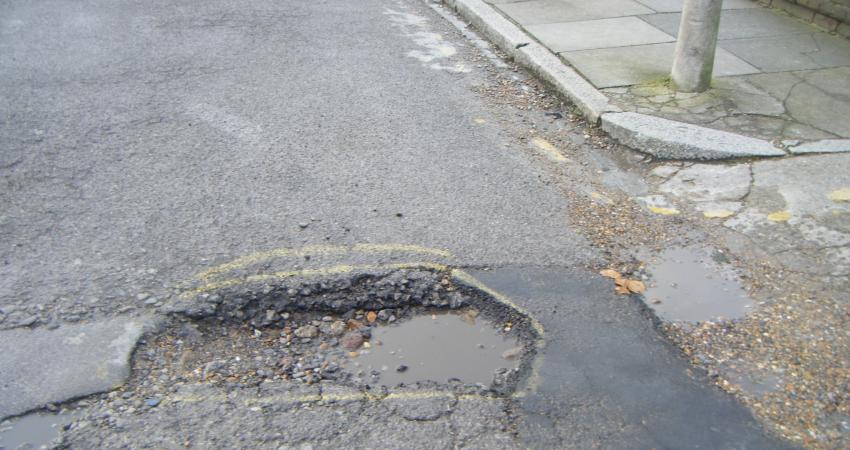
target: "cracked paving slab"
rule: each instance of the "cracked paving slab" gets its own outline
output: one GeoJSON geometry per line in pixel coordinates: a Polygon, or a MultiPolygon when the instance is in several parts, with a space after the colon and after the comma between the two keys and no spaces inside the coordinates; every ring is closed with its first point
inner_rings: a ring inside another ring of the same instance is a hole
{"type": "Polygon", "coordinates": [[[34,329],[14,329],[0,332],[0,418],[18,415],[51,403],[56,403],[109,390],[122,384],[130,374],[130,356],[140,336],[156,327],[157,320],[151,317],[133,318],[119,317],[103,321],[81,324],[67,325],[52,330],[45,327],[34,329]]]}

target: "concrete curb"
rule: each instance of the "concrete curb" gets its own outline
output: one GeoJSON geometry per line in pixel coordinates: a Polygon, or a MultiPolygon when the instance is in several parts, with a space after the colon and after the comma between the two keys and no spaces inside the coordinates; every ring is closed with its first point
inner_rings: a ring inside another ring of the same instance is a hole
{"type": "Polygon", "coordinates": [[[460,14],[513,59],[544,80],[552,84],[560,93],[568,98],[578,106],[590,122],[597,124],[602,115],[607,112],[620,112],[619,108],[611,104],[606,96],[597,90],[574,70],[560,61],[558,57],[536,42],[523,31],[487,4],[480,0],[444,0],[444,2],[460,14]]]}
{"type": "MultiPolygon", "coordinates": [[[[722,159],[785,156],[790,153],[768,141],[724,131],[639,113],[623,112],[581,75],[490,5],[481,0],[442,0],[473,25],[514,60],[543,80],[554,86],[557,91],[575,104],[590,123],[599,126],[611,136],[622,144],[638,151],[650,154],[660,159],[718,160],[722,159]]],[[[791,150],[790,154],[850,152],[846,141],[823,140],[807,143],[791,150]]]]}
{"type": "Polygon", "coordinates": [[[695,159],[699,160],[753,157],[786,156],[785,152],[767,141],[648,115],[630,112],[605,114],[601,119],[601,128],[624,145],[650,153],[661,159],[695,159]]]}

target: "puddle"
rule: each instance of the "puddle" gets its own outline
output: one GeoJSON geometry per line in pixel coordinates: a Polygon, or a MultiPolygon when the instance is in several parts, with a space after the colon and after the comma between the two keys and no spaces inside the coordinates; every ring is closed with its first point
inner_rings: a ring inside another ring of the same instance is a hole
{"type": "Polygon", "coordinates": [[[29,448],[36,449],[44,447],[50,447],[51,442],[58,438],[61,428],[75,419],[76,414],[69,412],[63,412],[56,414],[36,413],[5,421],[0,424],[0,449],[8,449],[29,448]]]}
{"type": "Polygon", "coordinates": [[[394,386],[403,383],[407,384],[424,381],[446,382],[450,379],[457,379],[465,383],[477,383],[488,385],[493,381],[495,371],[500,368],[514,369],[518,366],[519,355],[510,355],[520,345],[515,338],[504,336],[488,321],[480,317],[472,318],[465,314],[440,312],[432,315],[420,315],[399,324],[377,327],[372,331],[371,348],[362,352],[355,362],[367,375],[372,374],[381,385],[394,386]]]}
{"type": "Polygon", "coordinates": [[[731,383],[738,386],[745,392],[756,397],[760,397],[772,392],[775,392],[781,389],[782,380],[779,376],[761,371],[747,371],[733,364],[722,365],[723,376],[731,383]]]}
{"type": "Polygon", "coordinates": [[[646,263],[651,278],[644,296],[649,306],[654,309],[659,316],[667,320],[693,322],[716,320],[721,318],[730,319],[743,317],[748,311],[752,304],[734,271],[722,262],[722,254],[711,255],[706,249],[696,248],[672,247],[652,256],[647,253],[640,256],[646,263]]]}

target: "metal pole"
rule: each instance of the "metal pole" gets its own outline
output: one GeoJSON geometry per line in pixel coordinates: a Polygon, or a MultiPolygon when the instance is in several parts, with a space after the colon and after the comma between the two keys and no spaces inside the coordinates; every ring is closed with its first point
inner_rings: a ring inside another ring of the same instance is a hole
{"type": "Polygon", "coordinates": [[[679,92],[701,92],[706,90],[710,87],[721,11],[722,0],[685,0],[679,30],[671,75],[674,86],[679,92]]]}

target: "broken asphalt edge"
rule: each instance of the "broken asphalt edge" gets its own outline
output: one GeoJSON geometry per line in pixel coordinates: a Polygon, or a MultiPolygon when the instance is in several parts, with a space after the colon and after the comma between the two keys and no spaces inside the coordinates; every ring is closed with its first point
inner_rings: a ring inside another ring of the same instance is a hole
{"type": "Polygon", "coordinates": [[[800,145],[802,151],[796,151],[795,146],[789,146],[787,150],[776,146],[769,141],[696,125],[633,112],[624,112],[575,70],[490,5],[481,0],[441,0],[459,14],[516,62],[555,88],[558,92],[576,105],[591,124],[599,126],[610,136],[622,144],[637,151],[650,154],[659,159],[688,160],[717,160],[737,158],[774,157],[813,153],[850,152],[850,139],[836,139],[815,141],[800,145]]]}

